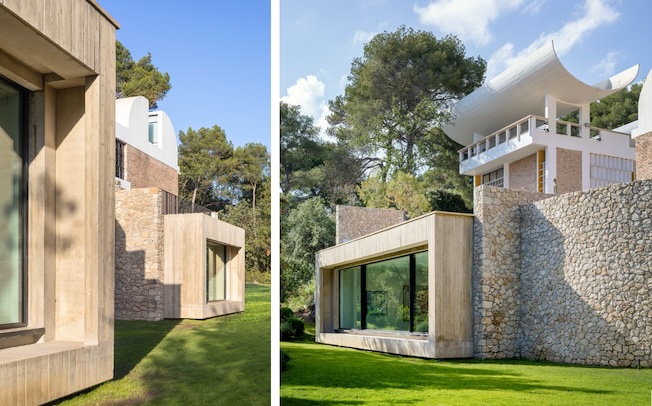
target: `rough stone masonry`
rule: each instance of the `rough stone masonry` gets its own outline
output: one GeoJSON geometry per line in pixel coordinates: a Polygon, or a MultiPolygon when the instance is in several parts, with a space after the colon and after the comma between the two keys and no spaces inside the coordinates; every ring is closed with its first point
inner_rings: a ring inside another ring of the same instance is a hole
{"type": "Polygon", "coordinates": [[[481,358],[520,357],[578,364],[651,367],[652,361],[652,180],[642,180],[551,197],[543,194],[483,186],[476,189],[475,206],[473,286],[475,356],[481,358]]]}

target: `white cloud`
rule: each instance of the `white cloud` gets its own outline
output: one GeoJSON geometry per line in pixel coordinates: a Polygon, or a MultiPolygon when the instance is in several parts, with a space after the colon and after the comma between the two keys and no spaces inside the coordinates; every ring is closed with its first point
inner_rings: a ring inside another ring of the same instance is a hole
{"type": "Polygon", "coordinates": [[[531,1],[527,4],[525,6],[522,10],[523,12],[531,15],[535,15],[539,13],[542,7],[546,2],[546,0],[535,0],[531,1]]]}
{"type": "Polygon", "coordinates": [[[414,6],[414,11],[418,14],[421,24],[434,26],[443,32],[455,34],[464,41],[472,41],[484,46],[493,38],[489,30],[489,23],[497,18],[502,13],[516,9],[524,0],[439,0],[424,7],[414,6]]]}
{"type": "Polygon", "coordinates": [[[287,90],[287,96],[282,97],[281,101],[291,105],[300,105],[302,114],[315,117],[316,115],[321,114],[322,106],[324,103],[324,92],[325,86],[315,75],[308,75],[307,77],[298,79],[294,85],[290,86],[287,90]]]}
{"type": "Polygon", "coordinates": [[[611,75],[615,72],[615,68],[617,63],[617,59],[618,53],[615,51],[611,51],[597,64],[591,68],[591,72],[595,72],[604,75],[611,75]]]}
{"type": "Polygon", "coordinates": [[[609,0],[585,0],[581,13],[576,19],[566,22],[558,31],[550,33],[543,33],[526,48],[515,53],[513,44],[508,43],[504,45],[489,58],[487,66],[487,78],[490,79],[497,74],[527,57],[547,43],[554,40],[557,55],[563,55],[570,51],[573,47],[582,41],[586,35],[606,24],[610,24],[618,19],[619,13],[609,4],[609,0]]]}
{"type": "Polygon", "coordinates": [[[327,102],[324,97],[325,93],[325,85],[315,75],[308,75],[307,77],[298,79],[294,85],[290,86],[287,90],[287,95],[281,98],[282,101],[291,105],[298,105],[301,109],[301,114],[311,116],[314,120],[314,124],[320,128],[320,134],[325,137],[325,132],[328,126],[326,118],[331,113],[327,102]]]}
{"type": "Polygon", "coordinates": [[[366,43],[370,41],[377,33],[371,32],[360,31],[356,31],[352,40],[353,45],[361,45],[366,43]]]}

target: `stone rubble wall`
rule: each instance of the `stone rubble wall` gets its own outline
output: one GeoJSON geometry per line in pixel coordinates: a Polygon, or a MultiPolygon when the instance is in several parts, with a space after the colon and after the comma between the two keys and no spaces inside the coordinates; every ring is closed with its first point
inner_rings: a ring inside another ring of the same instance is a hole
{"type": "Polygon", "coordinates": [[[623,366],[650,366],[652,341],[652,181],[621,184],[563,195],[522,207],[522,282],[521,355],[526,358],[543,359],[559,362],[600,365],[623,366]]]}
{"type": "Polygon", "coordinates": [[[478,358],[510,358],[519,356],[518,336],[520,295],[518,270],[521,265],[520,242],[520,209],[521,205],[550,196],[542,193],[530,192],[484,185],[474,189],[474,252],[472,276],[473,291],[474,333],[474,356],[478,358]]]}
{"type": "Polygon", "coordinates": [[[476,190],[476,209],[474,269],[475,354],[481,358],[520,357],[578,364],[651,367],[652,360],[652,180],[612,185],[583,192],[575,192],[540,200],[534,194],[505,189],[483,187],[476,190]]]}
{"type": "Polygon", "coordinates": [[[405,212],[394,209],[383,209],[338,205],[336,208],[336,244],[343,243],[402,222],[406,220],[405,212]]]}
{"type": "Polygon", "coordinates": [[[162,204],[163,206],[163,193],[157,188],[146,188],[115,191],[116,211],[115,284],[115,318],[123,320],[163,320],[164,291],[163,280],[163,251],[164,245],[162,204]]]}

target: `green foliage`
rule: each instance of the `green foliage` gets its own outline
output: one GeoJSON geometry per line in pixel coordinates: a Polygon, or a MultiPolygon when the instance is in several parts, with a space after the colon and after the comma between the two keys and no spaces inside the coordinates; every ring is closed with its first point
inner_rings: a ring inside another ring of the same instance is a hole
{"type": "Polygon", "coordinates": [[[596,102],[591,104],[591,125],[596,127],[608,129],[613,129],[638,119],[638,102],[643,83],[639,83],[608,96],[596,102]]]}
{"type": "Polygon", "coordinates": [[[430,211],[430,206],[425,194],[425,188],[422,182],[415,176],[401,172],[397,172],[390,181],[384,184],[379,176],[371,177],[361,183],[359,190],[360,197],[367,207],[384,208],[393,208],[404,211],[410,219],[430,211]]]}
{"type": "Polygon", "coordinates": [[[246,280],[251,282],[270,283],[271,259],[271,195],[269,179],[270,157],[266,147],[261,144],[251,143],[234,149],[223,130],[218,125],[211,128],[201,128],[195,132],[191,127],[186,133],[180,130],[179,161],[179,195],[182,200],[191,202],[191,206],[198,204],[218,213],[221,219],[245,229],[245,258],[246,280]]]}
{"type": "Polygon", "coordinates": [[[425,153],[429,148],[426,135],[436,126],[450,121],[449,107],[454,102],[472,91],[481,84],[485,74],[486,62],[480,58],[466,57],[464,45],[453,35],[438,39],[430,32],[418,31],[402,26],[395,32],[378,34],[365,46],[363,57],[354,59],[345,94],[330,102],[329,132],[348,145],[357,149],[380,169],[380,177],[384,183],[392,172],[399,171],[414,175],[425,165],[425,153]]]}
{"type": "Polygon", "coordinates": [[[314,126],[312,117],[302,115],[298,106],[292,106],[280,101],[280,153],[281,187],[282,192],[286,194],[296,187],[296,182],[295,177],[298,173],[307,171],[322,164],[323,162],[322,153],[322,149],[317,137],[318,133],[318,128],[314,126]]]}
{"type": "Polygon", "coordinates": [[[641,405],[650,403],[650,383],[652,379],[652,369],[616,368],[602,368],[519,360],[427,360],[296,341],[281,343],[281,348],[292,356],[292,367],[281,375],[280,400],[282,405],[339,404],[385,405],[390,404],[431,405],[602,405],[641,405]]]}
{"type": "Polygon", "coordinates": [[[269,283],[271,267],[271,196],[269,176],[270,157],[266,147],[261,144],[246,144],[245,146],[236,148],[231,159],[231,164],[226,166],[231,170],[224,178],[226,179],[223,189],[229,189],[234,197],[224,211],[222,219],[245,229],[245,240],[247,279],[261,283],[269,283]]]}
{"type": "Polygon", "coordinates": [[[430,211],[445,211],[452,212],[471,213],[473,209],[469,209],[463,199],[459,194],[449,192],[445,190],[431,190],[426,193],[426,196],[430,205],[430,211]]]}
{"type": "MultiPolygon", "coordinates": [[[[332,214],[319,197],[315,197],[301,203],[286,216],[283,220],[284,225],[282,229],[281,244],[281,283],[282,301],[299,294],[300,290],[305,290],[305,286],[314,281],[314,267],[315,253],[334,244],[335,236],[335,222],[332,214]]],[[[313,301],[304,303],[306,307],[311,305],[313,301]]]]}
{"type": "Polygon", "coordinates": [[[290,356],[286,351],[282,350],[280,350],[280,365],[281,371],[284,371],[288,369],[289,365],[290,362],[292,358],[290,356]]]}
{"type": "Polygon", "coordinates": [[[280,338],[283,340],[289,340],[293,338],[299,338],[304,334],[305,326],[303,320],[293,316],[285,320],[280,322],[280,338]]]}
{"type": "Polygon", "coordinates": [[[283,240],[286,251],[287,257],[292,260],[309,264],[314,266],[314,255],[317,251],[328,247],[334,244],[335,236],[335,222],[333,216],[329,211],[320,198],[316,197],[299,204],[296,209],[289,214],[287,220],[287,225],[288,231],[283,240]]]}
{"type": "MultiPolygon", "coordinates": [[[[630,86],[604,98],[595,102],[590,104],[590,118],[592,126],[605,129],[613,129],[629,123],[638,119],[638,102],[643,84],[642,82],[630,86]]],[[[578,111],[575,111],[561,118],[561,120],[575,123],[579,123],[578,111]]]]}
{"type": "Polygon", "coordinates": [[[312,117],[302,115],[298,106],[291,106],[281,102],[280,162],[281,166],[281,189],[287,202],[293,207],[295,202],[317,196],[321,196],[332,209],[337,204],[350,204],[356,202],[355,190],[362,176],[363,169],[361,161],[351,154],[350,150],[346,146],[323,141],[318,136],[318,128],[314,126],[312,117]]]}
{"type": "Polygon", "coordinates": [[[229,204],[232,196],[224,193],[224,189],[219,188],[219,184],[224,184],[233,168],[233,162],[231,158],[233,154],[233,147],[231,142],[227,140],[225,132],[216,125],[211,128],[201,128],[195,132],[191,127],[187,132],[179,131],[179,138],[180,142],[179,149],[179,198],[190,201],[194,204],[199,204],[215,211],[223,209],[225,205],[229,204]]]}
{"type": "Polygon", "coordinates": [[[157,109],[157,102],[163,99],[171,87],[169,74],[160,72],[157,67],[152,64],[150,53],[143,57],[138,62],[134,62],[130,52],[125,46],[116,40],[116,97],[120,98],[136,96],[143,96],[148,99],[150,109],[157,109]]]}
{"type": "Polygon", "coordinates": [[[288,307],[281,307],[280,310],[280,320],[281,322],[286,321],[294,317],[294,313],[292,309],[288,307]]]}
{"type": "Polygon", "coordinates": [[[425,162],[429,169],[424,172],[422,176],[422,180],[425,185],[427,190],[435,190],[439,189],[458,194],[461,196],[467,207],[473,207],[473,188],[472,177],[459,174],[459,156],[457,152],[463,147],[451,139],[439,128],[434,128],[426,134],[426,138],[422,152],[425,158],[425,162]]]}

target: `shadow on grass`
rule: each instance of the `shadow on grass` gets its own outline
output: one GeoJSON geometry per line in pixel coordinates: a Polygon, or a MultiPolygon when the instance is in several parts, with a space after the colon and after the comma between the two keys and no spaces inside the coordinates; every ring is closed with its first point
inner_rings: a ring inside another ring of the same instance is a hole
{"type": "Polygon", "coordinates": [[[270,358],[270,286],[248,284],[246,291],[245,312],[201,321],[195,320],[182,320],[146,359],[143,368],[142,380],[152,398],[152,403],[199,404],[270,404],[270,358]]]}
{"type": "Polygon", "coordinates": [[[115,354],[114,375],[114,380],[120,379],[128,375],[131,370],[156,347],[160,344],[163,340],[180,322],[180,320],[163,320],[154,322],[148,321],[137,321],[115,320],[115,345],[114,350],[115,354]]]}
{"type": "MultiPolygon", "coordinates": [[[[476,390],[533,391],[545,390],[600,394],[612,393],[610,391],[599,389],[547,384],[533,378],[528,378],[508,366],[518,364],[528,364],[527,361],[494,361],[464,360],[443,362],[439,361],[410,358],[393,355],[341,348],[324,345],[300,343],[283,343],[282,347],[292,358],[288,369],[282,373],[282,386],[325,388],[383,390],[387,389],[432,390],[476,390]]],[[[533,368],[543,364],[529,363],[533,368]]],[[[281,398],[285,401],[292,403],[291,399],[281,398]]]]}

